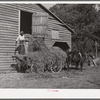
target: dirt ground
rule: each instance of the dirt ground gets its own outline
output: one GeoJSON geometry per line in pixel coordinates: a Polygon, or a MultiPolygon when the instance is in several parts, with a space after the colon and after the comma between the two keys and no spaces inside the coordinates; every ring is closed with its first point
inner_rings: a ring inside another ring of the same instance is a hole
{"type": "Polygon", "coordinates": [[[55,74],[48,72],[39,74],[33,73],[29,74],[29,73],[0,73],[0,88],[34,88],[32,89],[37,88],[48,88],[57,89],[55,88],[60,89],[83,89],[81,88],[88,89],[100,89],[100,65],[96,66],[98,67],[84,65],[82,73],[80,70],[70,69],[70,71],[64,70],[62,70],[58,75],[57,73],[55,74]]]}

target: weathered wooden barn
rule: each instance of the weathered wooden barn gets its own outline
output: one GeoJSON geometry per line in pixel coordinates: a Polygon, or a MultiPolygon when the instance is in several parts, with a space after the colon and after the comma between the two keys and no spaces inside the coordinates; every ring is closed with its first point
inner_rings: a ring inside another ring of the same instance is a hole
{"type": "Polygon", "coordinates": [[[33,34],[37,36],[44,36],[45,38],[45,42],[48,47],[52,47],[54,45],[59,45],[59,43],[62,47],[63,48],[65,47],[64,43],[67,43],[71,50],[71,33],[74,31],[69,27],[61,20],[51,12],[45,8],[45,7],[40,4],[24,4],[26,3],[20,4],[16,4],[12,3],[10,4],[6,3],[2,4],[4,3],[0,4],[0,71],[6,71],[12,68],[9,66],[13,63],[12,56],[14,54],[15,46],[15,41],[18,36],[18,33],[19,35],[20,31],[24,31],[25,34],[29,34],[31,35],[33,34]]]}

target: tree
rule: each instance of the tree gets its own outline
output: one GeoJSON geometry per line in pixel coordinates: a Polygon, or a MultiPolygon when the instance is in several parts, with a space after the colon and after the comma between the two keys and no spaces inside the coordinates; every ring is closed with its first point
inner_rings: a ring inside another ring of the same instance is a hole
{"type": "Polygon", "coordinates": [[[97,12],[95,8],[95,5],[91,4],[58,4],[49,9],[54,13],[61,19],[77,33],[77,35],[72,37],[72,40],[74,41],[72,41],[74,49],[76,48],[77,50],[82,51],[83,48],[85,51],[89,51],[90,49],[92,50],[94,46],[94,42],[90,37],[91,34],[100,37],[100,12],[97,12]]]}

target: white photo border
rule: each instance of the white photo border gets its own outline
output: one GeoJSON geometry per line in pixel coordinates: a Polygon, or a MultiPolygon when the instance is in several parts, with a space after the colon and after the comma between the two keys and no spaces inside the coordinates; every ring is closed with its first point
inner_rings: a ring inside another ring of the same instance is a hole
{"type": "MultiPolygon", "coordinates": [[[[81,99],[79,98],[84,99],[100,99],[100,89],[14,89],[8,88],[10,89],[0,89],[0,99],[53,99],[51,98],[56,99],[81,99]],[[56,90],[59,92],[54,92],[56,90]]],[[[53,4],[57,3],[62,4],[60,3],[64,4],[62,3],[71,4],[100,4],[100,1],[0,1],[0,3],[26,3],[26,4],[30,3],[34,4],[38,3],[43,4],[51,4],[55,3],[53,4]]]]}

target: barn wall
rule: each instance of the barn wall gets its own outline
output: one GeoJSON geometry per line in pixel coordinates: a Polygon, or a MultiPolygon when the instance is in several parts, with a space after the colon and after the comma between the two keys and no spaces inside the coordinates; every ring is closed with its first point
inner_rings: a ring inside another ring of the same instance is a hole
{"type": "Polygon", "coordinates": [[[11,5],[7,5],[5,6],[4,4],[0,4],[0,70],[6,70],[10,68],[9,64],[10,65],[12,61],[11,55],[13,54],[15,47],[14,45],[16,37],[17,37],[18,33],[18,11],[16,7],[11,5]]]}
{"type": "Polygon", "coordinates": [[[2,70],[6,71],[12,68],[9,66],[11,65],[13,61],[11,56],[14,54],[15,46],[15,41],[18,35],[19,27],[19,10],[23,10],[31,12],[44,12],[43,10],[36,5],[34,4],[35,5],[29,4],[0,4],[0,72],[1,70],[4,71],[2,70]]]}
{"type": "Polygon", "coordinates": [[[71,50],[71,32],[61,25],[63,24],[61,23],[55,19],[50,15],[49,14],[48,21],[48,36],[46,40],[46,44],[50,47],[54,44],[55,41],[67,42],[71,50]],[[59,32],[59,39],[52,39],[52,32],[51,31],[54,30],[58,30],[59,32]]]}

